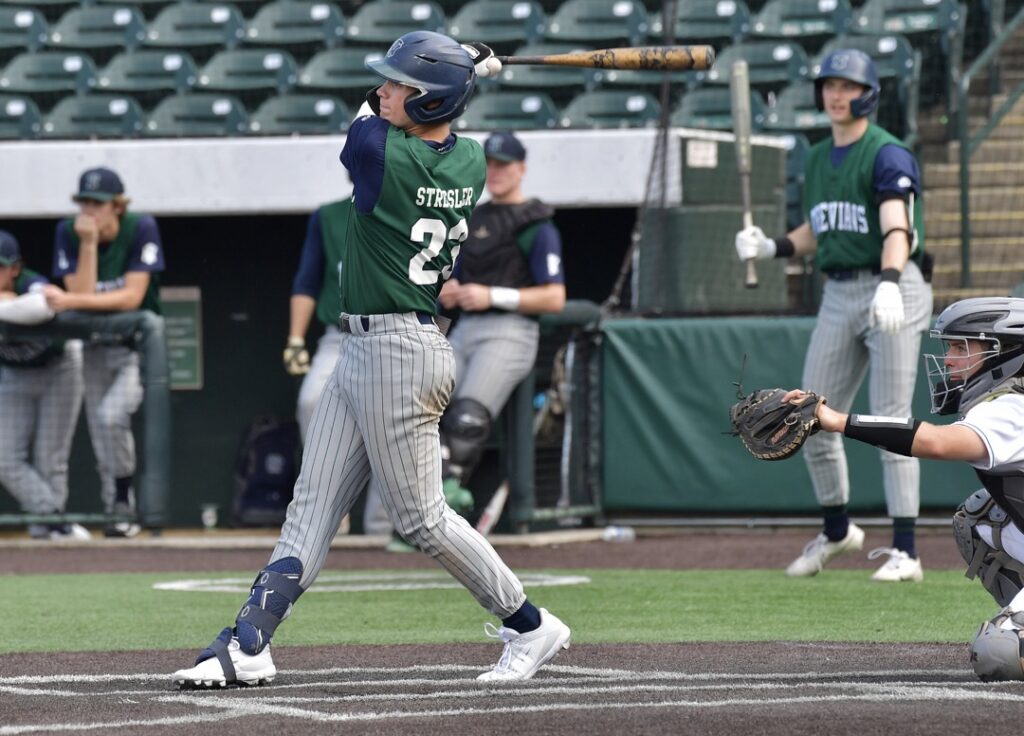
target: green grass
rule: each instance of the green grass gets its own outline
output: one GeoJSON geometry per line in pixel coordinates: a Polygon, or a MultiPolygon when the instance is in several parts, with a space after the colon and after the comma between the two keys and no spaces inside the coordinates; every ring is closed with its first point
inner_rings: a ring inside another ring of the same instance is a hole
{"type": "MultiPolygon", "coordinates": [[[[713,571],[603,570],[547,571],[587,575],[593,581],[587,585],[535,588],[530,600],[555,612],[572,626],[576,643],[789,640],[903,642],[968,642],[978,623],[994,614],[998,607],[977,582],[969,581],[958,571],[928,571],[922,584],[881,584],[869,582],[866,571],[831,570],[812,579],[789,579],[776,570],[713,571]]],[[[8,625],[0,643],[0,652],[197,648],[207,643],[224,625],[229,625],[244,599],[244,594],[162,591],[151,588],[154,582],[191,578],[252,577],[252,572],[201,575],[167,574],[40,575],[0,576],[0,612],[8,625]]],[[[274,639],[280,645],[484,642],[482,623],[490,619],[463,590],[429,590],[409,592],[389,591],[306,594],[274,639]]]]}

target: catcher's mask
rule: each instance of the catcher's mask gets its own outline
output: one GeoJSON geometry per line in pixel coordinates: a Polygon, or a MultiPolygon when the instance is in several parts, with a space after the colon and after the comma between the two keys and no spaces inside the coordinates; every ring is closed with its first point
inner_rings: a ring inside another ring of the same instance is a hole
{"type": "Polygon", "coordinates": [[[942,415],[965,412],[982,400],[1000,391],[1024,389],[1020,376],[1024,371],[1024,299],[983,297],[963,300],[947,307],[938,317],[930,336],[941,341],[945,349],[941,355],[924,354],[925,366],[931,388],[931,412],[942,415]]]}

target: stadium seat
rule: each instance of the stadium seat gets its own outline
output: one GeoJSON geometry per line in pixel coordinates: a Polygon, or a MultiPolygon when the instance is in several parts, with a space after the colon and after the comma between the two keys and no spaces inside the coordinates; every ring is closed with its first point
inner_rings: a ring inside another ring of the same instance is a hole
{"type": "Polygon", "coordinates": [[[901,34],[871,35],[853,34],[827,42],[813,67],[813,74],[817,73],[822,59],[834,50],[842,48],[854,48],[865,52],[873,59],[880,79],[882,93],[877,118],[877,122],[912,147],[916,142],[918,130],[917,119],[920,91],[921,51],[913,49],[908,39],[901,34]]]}
{"type": "Polygon", "coordinates": [[[857,33],[884,35],[901,34],[907,36],[914,48],[921,50],[924,64],[921,74],[922,92],[932,99],[952,101],[955,97],[955,75],[951,72],[962,67],[964,36],[966,25],[966,7],[955,0],[869,0],[855,13],[852,30],[857,33]]]}
{"type": "MultiPolygon", "coordinates": [[[[163,9],[179,1],[180,0],[132,0],[126,4],[138,9],[144,18],[151,20],[157,16],[163,9]]],[[[90,0],[89,4],[102,5],[113,5],[122,6],[126,5],[125,0],[90,0]]]]}
{"type": "Polygon", "coordinates": [[[216,51],[233,48],[243,40],[245,31],[245,22],[239,10],[233,4],[181,3],[166,8],[150,23],[145,43],[146,47],[188,51],[199,64],[208,60],[216,51]]]}
{"type": "Polygon", "coordinates": [[[29,7],[41,13],[46,21],[51,24],[55,22],[68,11],[81,5],[80,0],[33,0],[33,2],[25,2],[25,0],[0,0],[0,7],[13,7],[23,9],[29,7]]]}
{"type": "Polygon", "coordinates": [[[53,49],[86,51],[99,64],[105,63],[115,54],[122,50],[135,48],[145,40],[146,30],[145,20],[137,9],[128,5],[112,6],[86,6],[70,10],[52,27],[47,44],[53,49]]]}
{"type": "MultiPolygon", "coordinates": [[[[730,88],[718,86],[697,87],[686,92],[672,113],[670,121],[673,126],[702,129],[725,130],[732,130],[731,93],[730,88]]],[[[766,116],[766,106],[761,94],[751,89],[751,130],[758,131],[762,129],[766,116]]]]}
{"type": "Polygon", "coordinates": [[[463,6],[451,20],[448,27],[448,34],[461,41],[469,42],[483,40],[498,53],[508,53],[516,46],[541,41],[546,27],[546,16],[542,7],[534,0],[472,0],[463,6]]]}
{"type": "Polygon", "coordinates": [[[151,107],[170,94],[187,92],[197,83],[198,75],[196,64],[189,54],[182,52],[151,49],[141,49],[130,52],[125,52],[114,57],[98,75],[96,88],[100,91],[130,94],[145,107],[151,107]]]}
{"type": "Polygon", "coordinates": [[[444,33],[446,29],[446,16],[440,6],[429,0],[374,0],[361,6],[351,18],[346,31],[346,41],[355,44],[373,44],[385,51],[396,38],[408,32],[422,30],[444,33]]]}
{"type": "Polygon", "coordinates": [[[145,135],[151,137],[218,137],[244,135],[248,129],[248,115],[243,105],[237,98],[227,95],[208,93],[191,93],[182,95],[174,95],[163,100],[150,115],[146,122],[145,135]]]}
{"type": "Polygon", "coordinates": [[[38,106],[30,97],[19,95],[0,94],[0,139],[4,140],[37,138],[41,129],[41,116],[38,106]]]}
{"type": "Polygon", "coordinates": [[[466,112],[455,121],[455,127],[460,130],[523,130],[555,128],[558,124],[559,110],[549,95],[539,92],[496,91],[488,94],[473,96],[466,112]]]}
{"type": "Polygon", "coordinates": [[[649,93],[621,90],[595,90],[577,95],[563,111],[560,121],[561,126],[567,128],[631,128],[656,126],[660,118],[661,110],[659,101],[649,93]]]}
{"type": "Polygon", "coordinates": [[[831,121],[826,113],[818,110],[815,101],[814,83],[810,81],[798,81],[782,89],[777,96],[776,104],[768,111],[764,126],[766,130],[781,131],[804,134],[813,143],[829,135],[831,131],[831,121]]]}
{"type": "Polygon", "coordinates": [[[94,62],[87,54],[61,51],[37,51],[17,55],[0,73],[0,93],[18,93],[30,96],[42,109],[47,109],[60,98],[69,94],[84,93],[95,87],[97,74],[94,62]]]}
{"type": "Polygon", "coordinates": [[[144,115],[138,103],[130,97],[122,95],[96,94],[91,95],[67,97],[59,101],[52,111],[43,120],[41,137],[56,139],[122,138],[136,137],[141,134],[144,124],[144,115]]]}
{"type": "Polygon", "coordinates": [[[322,95],[304,94],[290,94],[272,97],[262,104],[250,119],[250,131],[257,135],[332,135],[341,134],[346,131],[353,116],[343,101],[337,98],[322,95]]]}
{"type": "Polygon", "coordinates": [[[345,32],[345,20],[338,6],[316,0],[276,0],[260,9],[248,24],[244,41],[248,45],[271,46],[307,57],[325,47],[332,47],[341,43],[345,32]]]}
{"type": "Polygon", "coordinates": [[[289,53],[278,50],[246,49],[236,49],[219,52],[200,69],[196,91],[212,91],[234,94],[250,109],[255,108],[271,95],[289,92],[296,82],[298,74],[296,62],[289,53]]]}
{"type": "Polygon", "coordinates": [[[0,64],[7,62],[16,55],[25,51],[36,51],[45,44],[48,37],[47,24],[41,13],[37,10],[26,8],[19,8],[0,6],[0,64]]]}
{"type": "MultiPolygon", "coordinates": [[[[579,92],[590,90],[597,86],[601,74],[595,69],[553,66],[515,65],[505,65],[498,79],[499,88],[509,89],[543,91],[548,93],[557,104],[562,105],[579,92]]],[[[586,48],[575,44],[563,44],[541,43],[526,45],[516,49],[513,55],[520,56],[538,56],[563,53],[586,48]]]]}
{"type": "Polygon", "coordinates": [[[598,47],[621,45],[633,46],[646,45],[650,28],[646,9],[639,0],[565,0],[550,17],[545,37],[552,42],[567,42],[586,43],[598,47]]]}
{"type": "MultiPolygon", "coordinates": [[[[672,35],[676,42],[682,43],[687,39],[699,39],[703,43],[709,43],[718,49],[727,44],[741,41],[749,34],[751,19],[750,11],[747,4],[742,0],[680,0],[677,4],[676,18],[672,35]]],[[[660,38],[663,34],[662,18],[660,14],[655,13],[651,15],[651,38],[660,38]]]]}
{"type": "Polygon", "coordinates": [[[379,76],[365,67],[365,61],[380,58],[383,54],[383,50],[369,50],[365,48],[344,47],[321,51],[308,61],[298,74],[297,89],[304,92],[329,92],[333,94],[339,94],[346,103],[357,109],[368,90],[379,85],[382,81],[379,76]]]}
{"type": "Polygon", "coordinates": [[[730,84],[732,62],[741,59],[746,60],[748,64],[750,85],[764,93],[776,91],[793,81],[807,78],[810,73],[810,62],[806,53],[799,44],[789,41],[746,41],[726,47],[718,56],[712,69],[706,72],[698,72],[698,77],[702,76],[705,82],[711,84],[730,84]]]}
{"type": "Polygon", "coordinates": [[[753,19],[750,32],[751,39],[765,39],[784,38],[794,40],[809,52],[819,50],[826,40],[848,33],[852,18],[852,12],[849,0],[769,0],[753,19]]]}

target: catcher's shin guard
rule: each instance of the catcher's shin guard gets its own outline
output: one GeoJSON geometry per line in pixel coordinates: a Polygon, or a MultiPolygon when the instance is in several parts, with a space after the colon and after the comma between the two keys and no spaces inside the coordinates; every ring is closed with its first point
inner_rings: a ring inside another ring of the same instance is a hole
{"type": "Polygon", "coordinates": [[[960,553],[969,566],[965,574],[970,580],[978,576],[983,586],[1001,606],[1007,606],[1024,585],[1024,564],[1008,555],[1002,548],[1001,531],[1009,522],[1008,515],[996,504],[987,490],[979,489],[964,501],[955,512],[952,522],[955,539],[960,553]],[[977,526],[989,527],[993,544],[989,545],[977,532],[977,526]]]}
{"type": "Polygon", "coordinates": [[[981,625],[970,644],[970,661],[977,676],[984,681],[1024,680],[1024,663],[1021,652],[1021,631],[1017,622],[1010,614],[1001,611],[997,616],[981,625]]]}

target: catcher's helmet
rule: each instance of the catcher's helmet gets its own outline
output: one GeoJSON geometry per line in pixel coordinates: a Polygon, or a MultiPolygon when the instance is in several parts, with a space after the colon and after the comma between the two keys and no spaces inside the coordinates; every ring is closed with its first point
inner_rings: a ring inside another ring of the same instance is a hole
{"type": "Polygon", "coordinates": [[[405,101],[405,111],[414,122],[424,124],[450,121],[463,113],[474,88],[476,75],[473,62],[468,53],[456,41],[445,35],[428,31],[414,31],[399,37],[382,58],[366,61],[366,67],[388,80],[418,89],[418,94],[411,94],[405,101]]]}
{"type": "Polygon", "coordinates": [[[868,116],[877,108],[881,90],[877,72],[873,61],[865,52],[855,49],[839,49],[829,54],[823,61],[814,82],[816,107],[820,111],[824,111],[823,88],[824,80],[828,78],[838,78],[855,82],[869,88],[863,95],[851,101],[850,107],[852,116],[860,118],[868,116]]]}
{"type": "Polygon", "coordinates": [[[1024,372],[1024,299],[1004,297],[980,297],[959,301],[947,307],[938,317],[930,336],[945,342],[962,341],[964,345],[963,357],[976,359],[974,372],[965,377],[945,366],[945,355],[925,354],[926,369],[931,386],[931,412],[941,414],[963,413],[983,399],[998,391],[1008,389],[1012,381],[1016,390],[1024,390],[1024,383],[1019,378],[1024,372]],[[979,341],[988,345],[987,349],[972,354],[968,340],[979,341]]]}

